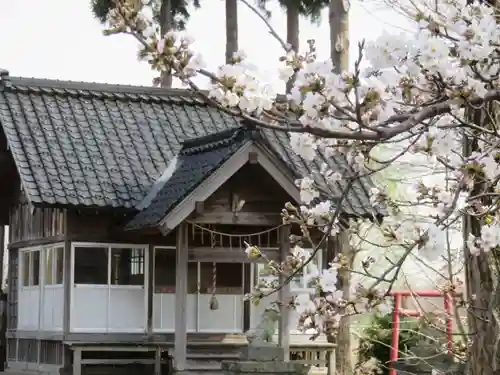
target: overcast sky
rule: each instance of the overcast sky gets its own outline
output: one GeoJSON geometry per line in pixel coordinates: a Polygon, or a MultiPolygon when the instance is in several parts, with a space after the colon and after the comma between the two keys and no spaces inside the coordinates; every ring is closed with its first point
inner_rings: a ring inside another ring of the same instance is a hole
{"type": "MultiPolygon", "coordinates": [[[[92,17],[88,0],[25,0],[7,2],[0,13],[0,67],[9,70],[11,75],[68,80],[87,81],[140,85],[151,85],[152,75],[147,64],[138,62],[136,57],[137,45],[131,36],[102,36],[102,26],[92,17]]],[[[210,68],[215,68],[224,61],[224,0],[204,0],[202,9],[193,13],[188,27],[189,33],[197,39],[196,47],[203,55],[210,68]]],[[[267,32],[265,26],[241,3],[239,9],[239,30],[240,46],[258,66],[271,75],[278,65],[277,60],[281,52],[278,45],[267,32]]],[[[373,39],[385,29],[398,32],[397,28],[405,26],[405,22],[387,9],[366,1],[353,4],[350,17],[351,55],[355,52],[357,42],[363,38],[373,39]]],[[[320,56],[327,57],[329,53],[328,15],[326,10],[320,26],[314,26],[303,19],[301,25],[301,42],[305,45],[306,39],[315,38],[320,56]]],[[[285,31],[285,16],[277,6],[272,11],[272,23],[283,36],[285,31]]]]}

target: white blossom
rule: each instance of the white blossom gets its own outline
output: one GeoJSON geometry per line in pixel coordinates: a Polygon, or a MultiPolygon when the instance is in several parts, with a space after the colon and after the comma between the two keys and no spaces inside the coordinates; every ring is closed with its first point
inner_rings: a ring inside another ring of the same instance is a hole
{"type": "MultiPolygon", "coordinates": [[[[497,203],[500,189],[500,143],[497,119],[489,113],[491,126],[481,129],[482,123],[471,118],[471,109],[487,108],[499,85],[500,31],[496,10],[485,2],[469,2],[465,0],[415,1],[405,9],[414,20],[413,31],[396,34],[385,33],[360,47],[360,63],[354,71],[336,72],[330,59],[318,60],[315,48],[301,53],[287,48],[276,76],[284,83],[294,76],[294,86],[285,98],[280,97],[260,71],[241,50],[233,56],[233,61],[207,73],[202,58],[191,50],[193,39],[174,30],[160,36],[153,23],[155,5],[143,0],[144,5],[134,21],[128,20],[118,8],[111,11],[109,17],[110,28],[133,34],[141,41],[145,59],[157,70],[168,70],[193,88],[193,77],[204,76],[209,79],[208,97],[226,112],[242,116],[260,126],[288,131],[291,150],[300,162],[296,184],[300,193],[300,201],[286,206],[282,213],[284,222],[297,227],[301,234],[287,259],[278,265],[265,258],[276,270],[288,276],[310,258],[311,232],[334,234],[347,229],[351,244],[380,240],[380,259],[370,258],[364,270],[367,277],[376,269],[381,259],[388,259],[393,273],[414,263],[399,264],[389,249],[401,250],[406,257],[428,262],[437,268],[450,251],[448,233],[460,226],[462,217],[474,214],[484,223],[477,238],[469,236],[465,244],[472,255],[488,254],[500,245],[500,214],[497,203]],[[352,202],[353,192],[367,194],[373,210],[386,208],[387,214],[381,221],[378,216],[349,218],[349,226],[339,220],[337,211],[352,202]],[[474,153],[462,148],[464,135],[474,138],[474,153]],[[386,170],[396,171],[399,179],[382,177],[386,170]],[[350,191],[341,191],[348,185],[350,191]],[[366,181],[371,177],[375,184],[366,181]]],[[[314,334],[320,332],[328,322],[336,324],[350,305],[339,288],[339,274],[353,271],[340,256],[324,271],[310,262],[303,271],[306,282],[315,284],[310,296],[297,298],[303,302],[301,312],[310,314],[302,321],[303,329],[314,334]]],[[[366,285],[360,282],[353,291],[355,303],[363,302],[367,310],[391,311],[391,302],[381,281],[366,285]]],[[[254,244],[244,244],[248,257],[265,257],[254,244]]],[[[363,263],[364,256],[353,260],[363,263]]]]}

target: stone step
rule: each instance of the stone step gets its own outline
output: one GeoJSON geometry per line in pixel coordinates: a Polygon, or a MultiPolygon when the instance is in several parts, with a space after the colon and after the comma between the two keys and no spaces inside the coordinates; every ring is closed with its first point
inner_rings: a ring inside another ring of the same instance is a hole
{"type": "Polygon", "coordinates": [[[225,360],[236,359],[240,358],[240,353],[187,353],[187,359],[200,360],[225,360]]]}
{"type": "Polygon", "coordinates": [[[188,347],[187,350],[187,354],[194,353],[199,354],[197,353],[212,354],[216,353],[221,354],[225,354],[240,353],[242,349],[242,347],[232,345],[234,346],[228,346],[206,347],[188,347]]]}
{"type": "Polygon", "coordinates": [[[187,359],[186,364],[186,370],[203,371],[214,371],[221,370],[221,361],[207,360],[187,359]]]}

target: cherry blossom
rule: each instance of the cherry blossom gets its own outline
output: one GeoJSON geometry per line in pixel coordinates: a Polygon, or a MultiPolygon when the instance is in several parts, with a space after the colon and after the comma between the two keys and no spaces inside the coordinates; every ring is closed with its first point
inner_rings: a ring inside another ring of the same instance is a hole
{"type": "MultiPolygon", "coordinates": [[[[192,51],[193,39],[173,31],[161,36],[153,21],[151,12],[133,2],[120,0],[109,18],[108,34],[127,32],[140,42],[140,54],[158,73],[167,70],[197,94],[227,113],[239,116],[259,127],[288,133],[292,150],[312,166],[313,174],[297,181],[301,202],[287,204],[282,213],[284,223],[299,226],[302,236],[293,236],[294,247],[289,257],[281,263],[268,261],[275,278],[280,275],[291,278],[302,270],[313,285],[311,294],[294,299],[302,315],[300,324],[306,332],[334,334],[342,316],[378,309],[386,312],[390,310],[389,293],[400,271],[411,257],[424,258],[432,265],[438,265],[449,251],[447,231],[459,232],[463,219],[474,218],[484,223],[474,237],[469,234],[462,244],[473,255],[489,254],[500,245],[500,213],[498,207],[500,172],[500,136],[492,106],[500,97],[498,82],[500,74],[500,29],[494,9],[486,2],[461,0],[419,1],[399,4],[400,8],[414,21],[414,31],[396,35],[385,33],[372,41],[360,43],[353,71],[336,72],[330,60],[318,61],[313,40],[306,51],[292,51],[285,47],[277,75],[284,83],[294,76],[294,86],[287,96],[277,94],[243,52],[237,53],[230,64],[223,65],[213,72],[205,70],[202,57],[192,51]],[[308,266],[321,245],[311,233],[315,231],[326,235],[346,233],[352,245],[370,240],[363,235],[367,227],[378,234],[380,248],[397,248],[401,253],[384,272],[374,273],[378,261],[368,261],[340,254],[326,270],[312,269],[308,266]],[[380,183],[370,189],[370,202],[373,207],[385,207],[387,214],[382,221],[375,217],[353,218],[347,223],[339,218],[342,202],[351,189],[359,188],[358,182],[369,177],[380,183]],[[353,262],[358,262],[368,283],[352,285],[349,296],[339,289],[339,276],[355,272],[353,262]],[[396,183],[380,182],[379,176],[394,167],[405,177],[396,183]],[[348,164],[344,170],[332,170],[325,161],[332,157],[342,157],[348,164]],[[196,76],[207,78],[208,93],[201,91],[192,79],[196,76]],[[327,188],[340,183],[344,190],[339,197],[327,188]],[[476,119],[477,109],[483,110],[481,118],[476,119]]],[[[252,258],[266,258],[255,245],[246,243],[246,254],[252,258]]],[[[262,297],[263,293],[257,290],[254,296],[262,297]]]]}

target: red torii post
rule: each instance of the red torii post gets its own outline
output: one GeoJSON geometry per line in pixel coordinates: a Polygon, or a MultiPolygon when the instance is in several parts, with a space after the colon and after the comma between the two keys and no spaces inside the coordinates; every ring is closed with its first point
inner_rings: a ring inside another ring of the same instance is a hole
{"type": "Polygon", "coordinates": [[[438,291],[424,291],[420,292],[404,291],[393,291],[388,294],[394,298],[394,307],[392,324],[392,341],[390,355],[390,366],[389,375],[396,375],[396,371],[393,367],[393,363],[398,360],[399,348],[399,339],[400,321],[401,315],[419,317],[421,312],[417,311],[402,310],[401,307],[403,297],[415,296],[416,297],[444,297],[444,307],[446,314],[446,327],[448,352],[451,353],[453,348],[453,334],[452,311],[451,312],[452,302],[450,293],[445,293],[438,291]]]}

